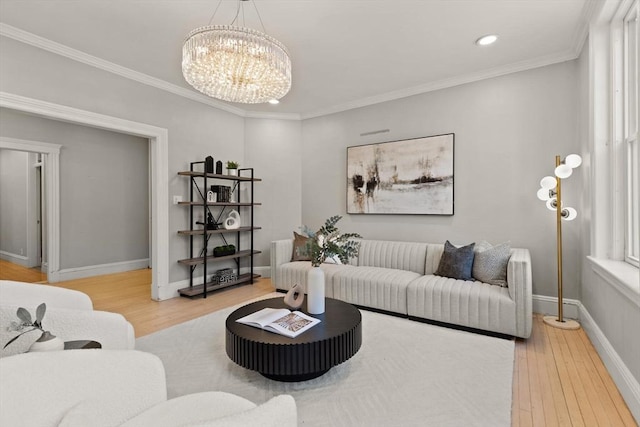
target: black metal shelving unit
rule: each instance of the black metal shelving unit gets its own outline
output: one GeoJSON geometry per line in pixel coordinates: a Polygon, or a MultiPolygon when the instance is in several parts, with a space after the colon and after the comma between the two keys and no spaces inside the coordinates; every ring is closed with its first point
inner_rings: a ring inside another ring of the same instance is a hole
{"type": "Polygon", "coordinates": [[[189,217],[190,229],[177,231],[179,235],[188,236],[190,245],[189,257],[177,261],[189,268],[189,286],[178,291],[181,296],[190,297],[202,296],[206,298],[208,293],[232,286],[243,284],[252,284],[260,275],[254,273],[254,255],[262,252],[254,249],[254,232],[262,228],[254,225],[254,207],[262,204],[254,202],[254,183],[262,180],[254,177],[254,168],[246,168],[238,169],[238,176],[207,173],[196,169],[204,166],[204,161],[190,163],[190,171],[177,172],[179,176],[190,177],[190,200],[178,203],[189,207],[189,217]],[[206,224],[209,213],[214,219],[215,223],[220,223],[227,210],[236,209],[248,210],[249,224],[236,229],[208,229],[206,224]],[[232,181],[232,188],[231,192],[236,194],[237,202],[207,202],[207,192],[212,182],[218,180],[232,181]],[[219,283],[209,280],[209,264],[229,260],[235,261],[236,280],[219,283]],[[230,244],[226,238],[231,235],[235,235],[236,252],[231,255],[214,257],[208,249],[216,246],[211,243],[212,238],[221,240],[226,245],[230,244]],[[240,190],[242,185],[249,185],[249,202],[240,202],[240,190]],[[242,233],[250,233],[250,239],[249,248],[241,248],[241,237],[242,233]],[[241,262],[244,258],[249,260],[249,273],[240,274],[241,262]],[[194,275],[200,266],[202,266],[202,283],[194,284],[194,275]],[[203,224],[197,224],[195,218],[196,209],[201,209],[203,214],[203,224]],[[195,249],[198,238],[202,238],[202,244],[199,251],[195,249]]]}

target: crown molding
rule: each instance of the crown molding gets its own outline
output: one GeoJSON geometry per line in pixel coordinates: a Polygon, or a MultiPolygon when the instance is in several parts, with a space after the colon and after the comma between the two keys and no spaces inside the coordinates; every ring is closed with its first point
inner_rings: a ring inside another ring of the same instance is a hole
{"type": "Polygon", "coordinates": [[[579,57],[581,53],[588,36],[590,24],[600,12],[604,5],[604,0],[598,0],[596,1],[587,1],[584,5],[581,14],[580,21],[580,25],[578,26],[574,35],[574,44],[573,42],[575,56],[579,57]]]}
{"type": "Polygon", "coordinates": [[[390,92],[339,105],[302,114],[301,116],[302,120],[318,117],[395,100],[443,89],[509,74],[554,64],[576,59],[577,57],[573,49],[558,54],[541,57],[476,72],[437,81],[405,89],[390,92]]]}
{"type": "Polygon", "coordinates": [[[120,76],[206,105],[243,117],[274,118],[288,120],[300,120],[300,114],[257,113],[249,112],[190,90],[134,70],[113,63],[39,36],[4,23],[0,23],[0,35],[73,60],[120,76]]]}
{"type": "Polygon", "coordinates": [[[282,113],[249,111],[238,108],[190,90],[99,58],[4,23],[0,23],[0,35],[59,55],[73,60],[170,93],[246,118],[288,120],[298,121],[337,113],[421,94],[509,74],[576,59],[580,55],[582,47],[587,36],[591,18],[600,10],[602,1],[597,2],[587,2],[583,10],[581,20],[583,24],[575,33],[573,49],[553,55],[541,57],[441,80],[365,98],[305,113],[282,113]]]}

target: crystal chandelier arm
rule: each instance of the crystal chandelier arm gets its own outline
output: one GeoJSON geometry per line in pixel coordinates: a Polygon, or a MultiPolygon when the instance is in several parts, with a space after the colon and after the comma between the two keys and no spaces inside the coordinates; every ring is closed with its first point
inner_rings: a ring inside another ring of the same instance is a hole
{"type": "Polygon", "coordinates": [[[208,25],[212,25],[211,24],[222,2],[222,0],[219,0],[218,4],[215,9],[210,19],[209,20],[208,25]]]}

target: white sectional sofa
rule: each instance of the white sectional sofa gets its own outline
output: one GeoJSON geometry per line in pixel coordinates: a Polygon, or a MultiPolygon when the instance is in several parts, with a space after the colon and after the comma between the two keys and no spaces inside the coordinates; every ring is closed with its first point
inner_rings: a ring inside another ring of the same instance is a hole
{"type": "MultiPolygon", "coordinates": [[[[325,274],[325,297],[340,299],[361,307],[384,311],[420,320],[435,321],[488,332],[525,338],[530,337],[532,325],[532,283],[530,254],[527,249],[512,248],[507,268],[507,286],[503,287],[475,281],[459,280],[435,275],[444,249],[444,244],[366,240],[361,240],[359,256],[347,265],[325,263],[321,267],[325,274]]],[[[288,291],[295,283],[306,287],[306,274],[312,267],[310,261],[292,261],[293,239],[273,241],[271,247],[271,279],[277,290],[288,291]]]]}

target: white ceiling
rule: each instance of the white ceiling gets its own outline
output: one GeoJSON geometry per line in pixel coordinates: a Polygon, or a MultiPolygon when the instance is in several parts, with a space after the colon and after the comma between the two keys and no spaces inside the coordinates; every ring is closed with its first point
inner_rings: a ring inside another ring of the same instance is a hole
{"type": "MultiPolygon", "coordinates": [[[[279,114],[305,118],[361,106],[506,73],[573,59],[578,55],[586,34],[587,24],[596,2],[592,0],[254,0],[267,32],[289,48],[293,66],[293,87],[277,106],[266,104],[248,105],[208,101],[214,104],[245,115],[279,114]],[[492,33],[501,36],[497,43],[488,47],[478,47],[473,43],[478,37],[492,33]]],[[[208,102],[185,82],[181,73],[181,49],[186,35],[194,28],[207,25],[219,0],[194,1],[186,0],[0,0],[0,34],[16,38],[16,32],[36,45],[43,45],[41,37],[68,47],[72,57],[83,60],[81,52],[105,60],[97,62],[127,73],[132,70],[144,80],[149,75],[179,93],[192,92],[192,96],[208,102]]],[[[230,24],[235,12],[237,0],[223,0],[212,24],[230,24]]],[[[244,2],[245,26],[262,29],[251,2],[244,2]]]]}

